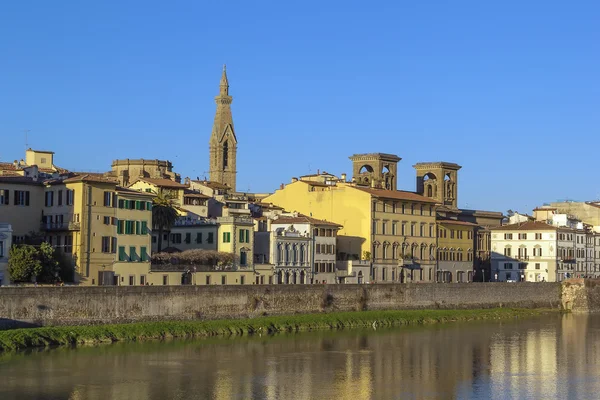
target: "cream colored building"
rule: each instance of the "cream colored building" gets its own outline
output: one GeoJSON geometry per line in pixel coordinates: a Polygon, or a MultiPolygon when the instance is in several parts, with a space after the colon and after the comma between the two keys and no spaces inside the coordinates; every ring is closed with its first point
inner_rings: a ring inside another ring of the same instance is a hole
{"type": "Polygon", "coordinates": [[[20,243],[24,241],[26,235],[39,231],[42,219],[42,215],[44,196],[44,187],[41,183],[30,178],[18,176],[0,176],[0,221],[10,224],[12,227],[13,243],[20,243]]]}
{"type": "Polygon", "coordinates": [[[254,224],[252,218],[246,217],[217,217],[218,229],[218,251],[234,254],[236,258],[234,265],[234,269],[252,269],[254,262],[254,236],[253,232],[254,224]]]}
{"type": "Polygon", "coordinates": [[[505,281],[554,282],[558,280],[557,261],[558,228],[541,222],[527,222],[518,224],[507,225],[491,229],[492,239],[492,272],[496,281],[505,281]]]}

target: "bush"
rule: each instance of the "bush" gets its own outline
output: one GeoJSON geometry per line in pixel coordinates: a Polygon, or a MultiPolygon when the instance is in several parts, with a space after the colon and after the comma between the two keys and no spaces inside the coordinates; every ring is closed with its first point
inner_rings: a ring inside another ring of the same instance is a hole
{"type": "Polygon", "coordinates": [[[194,266],[194,265],[223,266],[232,265],[236,259],[234,255],[230,253],[220,252],[213,250],[193,249],[191,250],[187,250],[180,253],[157,253],[152,255],[152,264],[159,265],[174,264],[194,266]]]}

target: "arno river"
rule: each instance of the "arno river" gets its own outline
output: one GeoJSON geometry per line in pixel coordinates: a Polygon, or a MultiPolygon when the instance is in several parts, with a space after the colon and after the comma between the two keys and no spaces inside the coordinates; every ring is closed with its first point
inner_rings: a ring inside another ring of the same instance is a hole
{"type": "Polygon", "coordinates": [[[600,316],[555,315],[518,321],[455,323],[431,326],[377,330],[354,330],[339,332],[321,332],[265,337],[179,341],[106,345],[73,349],[60,349],[0,355],[0,399],[98,399],[156,399],[353,399],[565,399],[569,398],[594,399],[600,397],[600,316]]]}

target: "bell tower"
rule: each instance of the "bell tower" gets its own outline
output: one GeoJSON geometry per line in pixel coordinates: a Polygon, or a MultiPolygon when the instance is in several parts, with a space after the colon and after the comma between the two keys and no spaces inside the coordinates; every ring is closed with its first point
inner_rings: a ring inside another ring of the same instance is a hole
{"type": "Polygon", "coordinates": [[[210,180],[224,184],[228,186],[234,191],[236,190],[236,172],[237,139],[235,134],[231,110],[232,97],[228,93],[229,86],[226,71],[226,67],[224,64],[220,84],[220,94],[214,98],[217,106],[211,137],[209,143],[209,157],[210,163],[209,168],[210,180]]]}
{"type": "Polygon", "coordinates": [[[412,167],[416,170],[417,176],[416,180],[417,186],[417,193],[436,200],[441,204],[452,209],[458,209],[457,196],[458,192],[457,188],[458,184],[458,172],[462,167],[456,163],[438,162],[425,162],[416,164],[412,167]]]}
{"type": "Polygon", "coordinates": [[[397,164],[402,158],[392,154],[378,153],[371,153],[367,154],[355,154],[349,158],[353,163],[353,182],[359,185],[363,185],[378,188],[390,190],[397,190],[397,164]]]}

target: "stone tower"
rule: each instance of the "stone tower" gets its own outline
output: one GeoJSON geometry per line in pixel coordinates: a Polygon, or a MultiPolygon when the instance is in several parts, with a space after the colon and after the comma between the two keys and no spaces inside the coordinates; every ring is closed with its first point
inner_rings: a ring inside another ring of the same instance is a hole
{"type": "Polygon", "coordinates": [[[236,191],[236,167],[237,139],[235,134],[231,110],[232,97],[228,93],[229,85],[224,64],[220,85],[220,94],[214,98],[217,106],[211,137],[209,142],[210,156],[210,164],[209,168],[210,180],[224,184],[236,191]]]}
{"type": "Polygon", "coordinates": [[[397,190],[397,163],[402,159],[394,154],[376,153],[371,153],[367,154],[355,154],[349,158],[353,163],[353,181],[360,185],[367,185],[373,187],[393,190],[397,190]]]}
{"type": "Polygon", "coordinates": [[[416,169],[417,177],[417,193],[436,200],[441,204],[452,209],[458,209],[457,196],[458,172],[462,167],[456,163],[438,162],[426,162],[424,163],[417,163],[412,167],[416,169]]]}

